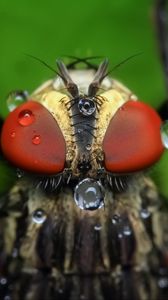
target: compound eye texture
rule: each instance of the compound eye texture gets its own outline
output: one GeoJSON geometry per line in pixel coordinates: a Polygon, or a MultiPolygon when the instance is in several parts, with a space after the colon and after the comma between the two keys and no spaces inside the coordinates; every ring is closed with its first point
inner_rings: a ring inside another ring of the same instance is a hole
{"type": "Polygon", "coordinates": [[[110,172],[119,173],[126,173],[139,171],[149,167],[157,161],[160,157],[164,151],[163,146],[161,140],[160,129],[162,122],[158,114],[151,107],[146,104],[139,101],[135,101],[129,100],[119,109],[111,120],[109,124],[103,140],[102,146],[104,153],[105,158],[104,162],[106,170],[110,172]]]}
{"type": "Polygon", "coordinates": [[[64,138],[60,128],[57,122],[49,111],[40,103],[30,100],[18,107],[10,113],[5,122],[2,129],[1,142],[2,151],[8,160],[17,167],[30,172],[42,174],[52,174],[60,172],[64,169],[66,150],[66,146],[64,138]]]}

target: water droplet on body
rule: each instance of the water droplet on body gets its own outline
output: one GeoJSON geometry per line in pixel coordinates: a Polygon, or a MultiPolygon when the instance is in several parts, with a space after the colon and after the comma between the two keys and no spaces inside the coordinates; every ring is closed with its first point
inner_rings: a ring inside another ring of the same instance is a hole
{"type": "Polygon", "coordinates": [[[146,218],[150,217],[151,213],[146,209],[141,209],[140,214],[141,218],[144,219],[148,219],[146,218]]]}
{"type": "Polygon", "coordinates": [[[165,289],[166,288],[167,290],[168,286],[168,277],[162,277],[158,279],[158,285],[161,289],[165,289]]]}
{"type": "Polygon", "coordinates": [[[11,300],[11,297],[8,295],[6,295],[3,300],[11,300]]]}
{"type": "Polygon", "coordinates": [[[116,225],[117,224],[118,224],[120,220],[120,216],[116,214],[114,216],[113,214],[112,220],[112,224],[116,225]]]}
{"type": "Polygon", "coordinates": [[[32,217],[33,221],[38,224],[40,224],[44,223],[47,217],[45,211],[41,209],[38,209],[34,211],[32,217]]]}
{"type": "Polygon", "coordinates": [[[26,101],[28,96],[28,92],[26,91],[14,91],[9,94],[6,103],[7,101],[7,106],[9,111],[11,112],[12,111],[17,107],[26,101]]]}
{"type": "Polygon", "coordinates": [[[100,208],[104,206],[104,190],[101,184],[93,179],[89,178],[85,178],[84,180],[80,181],[78,185],[75,187],[74,198],[74,199],[76,203],[81,209],[90,210],[94,210],[100,208]]]}
{"type": "Polygon", "coordinates": [[[125,225],[123,229],[123,232],[125,236],[130,236],[132,233],[132,231],[129,225],[125,225]]]}
{"type": "Polygon", "coordinates": [[[33,114],[31,110],[24,110],[20,112],[18,116],[18,121],[20,125],[24,126],[28,126],[32,124],[35,120],[35,116],[33,114]]]}
{"type": "Polygon", "coordinates": [[[78,134],[81,134],[83,131],[83,129],[79,129],[81,128],[77,129],[78,134]]]}
{"type": "Polygon", "coordinates": [[[17,177],[20,178],[24,176],[24,171],[18,168],[17,167],[16,174],[17,172],[17,177]]]}
{"type": "Polygon", "coordinates": [[[100,231],[102,228],[103,227],[99,224],[98,224],[94,226],[94,230],[96,231],[100,231]]]}
{"type": "Polygon", "coordinates": [[[0,280],[0,284],[2,285],[6,285],[7,283],[7,279],[4,277],[3,276],[0,280]]]}
{"type": "Polygon", "coordinates": [[[79,110],[83,115],[88,116],[92,115],[95,111],[96,107],[95,102],[91,99],[87,98],[83,98],[79,100],[78,106],[79,110]]]}
{"type": "Polygon", "coordinates": [[[89,151],[91,150],[91,145],[89,144],[86,145],[86,150],[89,151]]]}
{"type": "Polygon", "coordinates": [[[14,248],[12,252],[12,257],[15,258],[18,256],[18,249],[16,248],[14,248]]]}
{"type": "Polygon", "coordinates": [[[162,124],[161,129],[161,139],[163,144],[166,149],[168,149],[168,120],[167,120],[162,124]]]}

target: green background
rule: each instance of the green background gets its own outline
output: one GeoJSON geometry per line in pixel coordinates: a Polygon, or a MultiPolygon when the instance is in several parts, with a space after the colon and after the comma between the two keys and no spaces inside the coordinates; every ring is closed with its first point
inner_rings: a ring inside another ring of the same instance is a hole
{"type": "MultiPolygon", "coordinates": [[[[28,0],[22,1],[18,0],[12,1],[1,0],[0,5],[0,93],[1,97],[0,108],[0,115],[5,117],[6,113],[6,106],[5,97],[10,91],[18,89],[25,89],[30,92],[44,81],[53,76],[52,72],[36,61],[25,55],[25,53],[41,58],[54,67],[56,58],[66,55],[74,55],[82,57],[92,55],[96,56],[101,55],[109,58],[111,66],[113,66],[131,55],[142,52],[142,54],[134,58],[120,67],[114,72],[113,76],[124,83],[139,96],[139,98],[157,108],[165,98],[165,93],[164,78],[158,52],[158,46],[155,33],[154,10],[154,1],[146,0],[137,1],[133,0],[116,0],[54,1],[42,1],[28,0]]],[[[168,154],[165,154],[160,163],[156,164],[151,171],[155,179],[160,186],[160,190],[164,195],[168,195],[168,187],[167,183],[168,173],[168,154]]],[[[1,161],[0,172],[0,192],[6,188],[7,178],[13,179],[9,175],[9,171],[1,161]]]]}

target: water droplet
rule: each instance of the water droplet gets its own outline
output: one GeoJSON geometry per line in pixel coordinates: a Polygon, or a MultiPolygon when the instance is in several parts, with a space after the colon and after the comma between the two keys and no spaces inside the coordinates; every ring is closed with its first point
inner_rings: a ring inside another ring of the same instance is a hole
{"type": "Polygon", "coordinates": [[[41,139],[40,135],[35,135],[32,139],[32,143],[35,145],[39,145],[41,143],[41,139]]]}
{"type": "Polygon", "coordinates": [[[16,174],[17,172],[17,177],[20,178],[24,176],[24,171],[18,168],[17,167],[16,174]]]}
{"type": "Polygon", "coordinates": [[[79,110],[83,115],[88,116],[92,115],[95,111],[96,107],[95,102],[94,103],[93,99],[87,98],[83,98],[79,100],[78,106],[79,110]]]}
{"type": "Polygon", "coordinates": [[[91,150],[91,144],[87,144],[86,146],[86,150],[89,151],[91,150]]]}
{"type": "Polygon", "coordinates": [[[168,120],[167,120],[162,124],[161,129],[161,139],[163,144],[166,149],[168,149],[168,120]]]}
{"type": "Polygon", "coordinates": [[[76,187],[75,186],[74,199],[76,203],[81,209],[90,210],[94,210],[100,208],[104,206],[104,190],[100,182],[93,180],[95,179],[88,178],[83,179],[85,180],[80,181],[76,187]]]}
{"type": "Polygon", "coordinates": [[[102,228],[103,227],[99,224],[98,224],[94,226],[94,230],[96,231],[100,231],[102,228]]]}
{"type": "Polygon", "coordinates": [[[151,216],[150,215],[151,213],[146,209],[141,209],[140,214],[140,216],[144,219],[146,219],[151,216]]]}
{"type": "Polygon", "coordinates": [[[11,297],[8,295],[7,294],[4,298],[4,300],[11,300],[11,297]]]}
{"type": "Polygon", "coordinates": [[[18,117],[18,121],[20,125],[24,126],[28,126],[32,124],[35,120],[35,116],[33,114],[31,110],[24,110],[20,112],[18,117]]]}
{"type": "Polygon", "coordinates": [[[132,234],[132,231],[129,225],[125,225],[123,229],[123,231],[124,235],[128,236],[132,234]]]}
{"type": "Polygon", "coordinates": [[[112,222],[114,225],[118,224],[120,220],[120,216],[116,214],[112,217],[112,222]]]}
{"type": "Polygon", "coordinates": [[[10,134],[11,137],[14,138],[15,138],[16,134],[15,130],[14,132],[13,130],[10,134]]]}
{"type": "Polygon", "coordinates": [[[122,106],[118,109],[121,111],[125,111],[126,108],[123,106],[122,106]]]}
{"type": "Polygon", "coordinates": [[[4,277],[3,276],[0,280],[0,284],[2,285],[6,285],[7,283],[7,279],[4,277]]]}
{"type": "Polygon", "coordinates": [[[77,131],[79,134],[83,132],[83,129],[79,129],[81,128],[77,129],[77,131]]]}
{"type": "Polygon", "coordinates": [[[40,224],[44,222],[45,222],[45,221],[47,217],[45,211],[41,209],[38,209],[34,211],[32,217],[33,221],[38,224],[40,224]]]}
{"type": "Polygon", "coordinates": [[[118,236],[119,239],[122,239],[123,237],[123,235],[120,231],[117,236],[118,236]]]}
{"type": "Polygon", "coordinates": [[[16,248],[14,248],[12,252],[12,257],[16,258],[18,255],[18,249],[16,248]]]}
{"type": "Polygon", "coordinates": [[[16,107],[20,105],[26,101],[28,96],[28,92],[26,91],[13,91],[15,92],[11,92],[8,96],[8,97],[6,101],[8,109],[10,112],[13,111],[16,107]]]}
{"type": "Polygon", "coordinates": [[[158,285],[161,289],[168,288],[168,277],[161,277],[160,279],[159,277],[158,284],[158,285]]]}

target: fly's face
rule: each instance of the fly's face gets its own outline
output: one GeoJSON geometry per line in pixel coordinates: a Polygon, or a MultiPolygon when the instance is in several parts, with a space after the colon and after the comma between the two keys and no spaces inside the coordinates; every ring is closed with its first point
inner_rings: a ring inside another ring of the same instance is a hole
{"type": "MultiPolygon", "coordinates": [[[[58,61],[59,77],[46,83],[41,87],[23,104],[11,112],[5,123],[2,133],[2,149],[8,160],[21,169],[40,178],[47,178],[52,190],[65,183],[72,187],[75,194],[74,198],[80,207],[87,209],[96,209],[102,207],[104,199],[104,185],[109,184],[113,190],[113,181],[126,175],[146,169],[159,159],[163,151],[160,133],[161,119],[154,110],[147,105],[139,101],[129,90],[119,83],[107,77],[107,60],[104,60],[96,71],[92,70],[73,70],[69,71],[61,61],[58,61]],[[77,199],[82,199],[86,202],[90,199],[90,203],[84,204],[79,204],[77,199]]],[[[124,189],[124,184],[119,180],[117,189],[124,189]]]]}
{"type": "Polygon", "coordinates": [[[49,86],[51,87],[45,91],[45,88],[37,91],[33,96],[36,100],[43,104],[53,115],[55,119],[58,123],[65,140],[66,154],[64,159],[65,163],[64,166],[66,171],[71,172],[71,178],[74,179],[89,177],[96,180],[100,177],[100,173],[104,172],[104,155],[102,146],[102,142],[108,125],[110,120],[117,110],[129,97],[128,91],[123,89],[123,93],[124,97],[122,97],[121,92],[112,87],[112,82],[110,79],[106,79],[100,87],[102,93],[93,97],[87,95],[89,85],[93,80],[95,75],[95,71],[86,70],[82,71],[75,70],[69,72],[72,79],[77,85],[79,90],[79,95],[74,98],[72,96],[65,94],[65,86],[59,78],[49,86]],[[64,94],[60,93],[64,90],[64,94]]]}
{"type": "Polygon", "coordinates": [[[83,299],[90,300],[125,299],[156,300],[161,299],[163,283],[168,282],[167,267],[167,214],[160,210],[160,200],[154,183],[142,173],[157,161],[163,153],[163,141],[167,139],[166,133],[167,123],[163,124],[159,116],[151,107],[139,101],[135,95],[119,82],[108,77],[107,67],[108,63],[105,59],[96,70],[68,70],[62,62],[58,61],[59,77],[45,83],[29,97],[24,93],[15,96],[27,101],[11,111],[5,122],[2,130],[1,141],[3,153],[11,163],[21,170],[23,177],[9,192],[2,203],[0,220],[2,239],[0,255],[2,262],[0,269],[0,291],[3,299],[10,294],[13,300],[54,300],[74,300],[83,299]]]}

